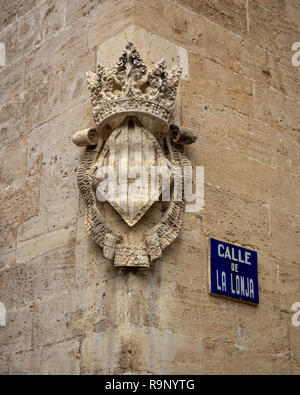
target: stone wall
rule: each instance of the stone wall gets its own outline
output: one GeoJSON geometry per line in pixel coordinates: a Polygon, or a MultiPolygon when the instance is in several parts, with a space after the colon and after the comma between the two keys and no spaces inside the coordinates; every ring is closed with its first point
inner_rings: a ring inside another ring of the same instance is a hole
{"type": "Polygon", "coordinates": [[[0,299],[6,309],[6,326],[0,327],[0,374],[57,374],[152,373],[159,374],[300,373],[300,328],[291,324],[291,305],[300,300],[300,176],[300,135],[299,70],[291,65],[291,45],[300,39],[300,3],[296,0],[269,1],[265,0],[35,0],[25,1],[0,0],[0,41],[6,44],[7,66],[0,69],[0,299]],[[180,48],[189,71],[181,83],[179,109],[182,125],[195,130],[199,136],[197,143],[187,149],[193,164],[205,166],[205,208],[199,213],[185,214],[181,235],[153,265],[151,272],[137,273],[114,268],[111,262],[103,258],[101,249],[88,237],[84,228],[85,209],[77,188],[76,172],[82,152],[70,142],[75,131],[94,126],[84,72],[95,69],[99,56],[115,61],[115,55],[105,43],[116,35],[125,42],[130,31],[143,58],[151,60],[153,54],[161,56],[160,42],[171,43],[170,48],[180,48]],[[260,302],[258,308],[209,296],[208,260],[210,236],[258,251],[260,302]]]}

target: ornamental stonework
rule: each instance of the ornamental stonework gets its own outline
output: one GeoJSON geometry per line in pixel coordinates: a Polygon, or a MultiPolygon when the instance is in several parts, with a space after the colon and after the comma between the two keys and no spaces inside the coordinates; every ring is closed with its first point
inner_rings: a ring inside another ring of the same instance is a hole
{"type": "Polygon", "coordinates": [[[86,147],[78,172],[78,185],[87,209],[85,226],[89,235],[103,250],[103,255],[114,262],[115,267],[150,268],[150,263],[161,257],[164,249],[176,239],[182,226],[184,207],[184,168],[191,165],[184,153],[184,145],[194,143],[197,137],[189,130],[183,130],[173,122],[173,112],[182,69],[176,66],[172,71],[167,70],[165,60],[162,60],[149,72],[132,42],[128,42],[124,51],[115,67],[104,67],[99,64],[95,73],[87,72],[87,80],[95,123],[95,127],[77,132],[73,138],[73,142],[80,147],[86,147]],[[159,221],[142,232],[135,227],[144,220],[145,216],[152,207],[164,199],[164,212],[159,221]],[[109,204],[118,214],[124,223],[120,226],[104,215],[103,205],[99,202],[109,204]]]}

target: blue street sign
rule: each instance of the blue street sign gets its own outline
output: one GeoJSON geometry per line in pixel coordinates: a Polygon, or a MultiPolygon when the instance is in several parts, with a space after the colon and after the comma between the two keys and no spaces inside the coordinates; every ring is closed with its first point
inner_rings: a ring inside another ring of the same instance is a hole
{"type": "Polygon", "coordinates": [[[210,240],[211,248],[210,254],[211,260],[211,293],[255,304],[259,303],[258,277],[257,266],[257,253],[258,252],[211,238],[210,240]]]}

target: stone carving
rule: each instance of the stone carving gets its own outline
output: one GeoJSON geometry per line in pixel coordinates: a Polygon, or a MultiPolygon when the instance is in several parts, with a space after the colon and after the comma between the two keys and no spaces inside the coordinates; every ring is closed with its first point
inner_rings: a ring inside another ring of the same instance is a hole
{"type": "Polygon", "coordinates": [[[109,68],[98,65],[96,73],[87,72],[87,78],[96,128],[87,129],[76,133],[72,141],[77,145],[86,147],[78,172],[78,184],[87,208],[86,227],[88,234],[103,250],[104,257],[113,261],[116,267],[126,267],[149,268],[151,262],[162,256],[163,250],[175,240],[181,228],[184,205],[183,198],[183,167],[191,165],[183,152],[183,145],[195,142],[196,136],[190,130],[182,130],[172,123],[172,115],[181,73],[181,67],[168,71],[164,60],[160,61],[149,73],[139,54],[130,41],[115,67],[109,68]],[[159,222],[147,230],[139,242],[128,241],[126,230],[116,229],[101,212],[98,201],[106,201],[116,210],[128,226],[128,230],[134,228],[139,222],[144,221],[144,215],[157,202],[164,191],[165,186],[160,176],[155,183],[150,176],[152,169],[165,169],[172,177],[172,192],[168,208],[159,222]],[[107,177],[111,170],[113,178],[107,177]]]}

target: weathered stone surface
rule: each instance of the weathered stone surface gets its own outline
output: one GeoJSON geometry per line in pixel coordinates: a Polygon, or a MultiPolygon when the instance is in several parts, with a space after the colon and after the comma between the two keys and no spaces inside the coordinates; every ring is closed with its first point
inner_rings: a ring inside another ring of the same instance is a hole
{"type": "Polygon", "coordinates": [[[95,53],[92,53],[88,55],[85,54],[78,57],[74,57],[63,67],[62,82],[62,104],[67,108],[75,104],[80,101],[85,101],[88,96],[88,88],[86,82],[86,77],[85,75],[87,71],[94,70],[95,66],[95,53]]]}
{"type": "Polygon", "coordinates": [[[0,356],[0,375],[8,375],[9,369],[9,363],[7,358],[3,356],[0,356]]]}
{"type": "Polygon", "coordinates": [[[278,128],[277,129],[273,128],[274,134],[274,138],[272,139],[273,153],[274,153],[273,160],[273,165],[274,165],[284,170],[292,173],[295,175],[299,174],[300,171],[298,157],[300,138],[299,131],[290,129],[286,127],[278,128]]]}
{"type": "Polygon", "coordinates": [[[278,53],[272,54],[266,49],[260,47],[254,44],[250,41],[243,42],[242,57],[241,73],[249,78],[254,80],[259,88],[265,89],[270,87],[296,101],[298,102],[300,85],[298,68],[292,67],[290,58],[288,63],[278,53]]]}
{"type": "Polygon", "coordinates": [[[7,268],[11,266],[15,262],[15,258],[16,240],[17,228],[13,226],[14,227],[6,226],[8,227],[3,227],[0,231],[0,246],[1,250],[0,261],[0,271],[5,268],[7,268]]]}
{"type": "Polygon", "coordinates": [[[44,300],[35,304],[35,310],[33,332],[33,346],[36,347],[55,343],[92,332],[95,328],[95,316],[101,311],[101,307],[94,305],[95,301],[91,297],[91,288],[84,289],[64,291],[62,289],[44,300]]]}
{"type": "MultiPolygon", "coordinates": [[[[278,143],[278,139],[272,138],[272,134],[276,132],[273,128],[258,120],[248,117],[243,116],[238,111],[233,111],[222,105],[218,104],[212,100],[196,94],[191,94],[187,91],[183,90],[181,95],[182,113],[182,122],[184,126],[191,128],[197,132],[200,145],[206,140],[210,144],[225,148],[231,151],[233,156],[237,154],[250,158],[256,161],[270,165],[275,162],[275,154],[278,158],[279,162],[279,154],[275,147],[278,143]],[[274,149],[271,147],[274,144],[274,149]]],[[[288,138],[282,131],[282,140],[284,137],[284,142],[288,138]]],[[[199,159],[199,164],[203,161],[199,159]]],[[[189,149],[193,150],[193,146],[189,149]]]]}
{"type": "Polygon", "coordinates": [[[258,86],[255,92],[255,116],[261,120],[270,124],[276,125],[285,126],[295,131],[299,132],[300,112],[300,104],[279,92],[275,91],[274,89],[268,88],[262,88],[258,86]]]}
{"type": "Polygon", "coordinates": [[[88,34],[88,48],[94,48],[102,42],[110,38],[114,35],[119,33],[120,31],[131,23],[133,18],[132,14],[132,10],[133,4],[130,0],[118,0],[113,2],[105,1],[98,7],[95,10],[89,21],[90,26],[88,34]]]}
{"type": "MultiPolygon", "coordinates": [[[[300,356],[300,351],[299,332],[299,327],[300,326],[296,327],[290,322],[288,325],[288,334],[290,342],[290,346],[292,357],[297,359],[299,362],[300,356]]],[[[290,313],[289,318],[291,315],[290,313]]]]}
{"type": "Polygon", "coordinates": [[[206,203],[203,211],[199,214],[195,215],[201,230],[208,236],[214,236],[219,239],[227,241],[231,243],[238,243],[245,247],[248,246],[253,249],[267,249],[270,245],[270,236],[269,209],[265,204],[226,191],[217,186],[205,185],[206,203]]]}
{"type": "Polygon", "coordinates": [[[10,366],[9,375],[16,375],[76,375],[80,374],[80,345],[79,340],[75,339],[44,347],[45,348],[33,350],[13,355],[10,366]]]}
{"type": "Polygon", "coordinates": [[[279,276],[280,260],[272,257],[263,252],[258,251],[258,271],[260,299],[260,304],[268,306],[275,306],[276,308],[280,306],[280,299],[279,276]]]}
{"type": "Polygon", "coordinates": [[[299,370],[299,364],[294,360],[288,357],[283,356],[266,352],[262,353],[239,348],[232,344],[206,340],[203,346],[203,362],[204,368],[203,373],[208,374],[215,374],[218,372],[222,374],[242,374],[246,375],[251,374],[263,375],[268,374],[296,374],[299,370]]]}
{"type": "Polygon", "coordinates": [[[39,175],[34,175],[20,180],[15,181],[10,185],[0,191],[0,205],[1,211],[0,228],[13,224],[18,224],[24,222],[32,216],[37,215],[39,211],[39,206],[38,202],[39,196],[39,175]]]}
{"type": "Polygon", "coordinates": [[[299,217],[291,213],[287,213],[282,209],[278,208],[278,209],[271,208],[270,216],[271,220],[270,224],[271,226],[271,254],[285,259],[292,260],[299,263],[300,259],[299,250],[300,236],[299,217]]]}
{"type": "Polygon", "coordinates": [[[9,144],[3,146],[0,150],[0,190],[4,189],[9,186],[15,181],[25,178],[27,174],[27,140],[24,138],[17,138],[9,144]],[[5,166],[2,165],[5,164],[5,166]]]}
{"type": "Polygon", "coordinates": [[[288,356],[289,348],[288,330],[287,326],[288,314],[284,312],[281,312],[279,308],[269,307],[270,308],[260,306],[257,308],[251,308],[251,306],[245,306],[243,313],[239,316],[237,341],[235,345],[240,348],[260,352],[267,352],[273,354],[279,354],[288,356]],[[244,310],[249,313],[245,315],[244,310]]]}
{"type": "MultiPolygon", "coordinates": [[[[45,297],[52,296],[53,294],[62,290],[68,290],[75,286],[74,247],[66,246],[62,247],[58,247],[53,251],[46,252],[40,251],[40,255],[37,256],[24,263],[18,263],[18,265],[10,267],[0,272],[1,291],[0,296],[1,300],[6,304],[8,308],[16,308],[30,303],[34,300],[39,300],[45,297]]],[[[50,242],[47,248],[51,249],[50,242]]]]}
{"type": "Polygon", "coordinates": [[[40,26],[41,32],[40,30],[41,39],[43,42],[49,39],[60,31],[65,27],[66,11],[66,5],[64,1],[46,0],[37,7],[37,11],[39,12],[40,26]]]}
{"type": "Polygon", "coordinates": [[[241,0],[231,0],[225,2],[221,0],[212,1],[206,0],[202,1],[194,0],[179,0],[179,4],[181,4],[202,15],[213,21],[215,24],[223,27],[241,36],[245,36],[247,29],[247,5],[245,1],[241,0]]]}
{"type": "Polygon", "coordinates": [[[27,351],[31,349],[32,345],[32,336],[33,318],[33,314],[30,308],[26,307],[18,309],[7,309],[6,314],[6,326],[0,328],[1,351],[5,355],[11,355],[14,353],[18,353],[22,351],[27,351]]]}
{"type": "MultiPolygon", "coordinates": [[[[295,303],[300,301],[299,298],[300,283],[299,280],[300,275],[299,272],[299,261],[291,261],[287,259],[282,259],[279,264],[279,279],[280,301],[280,307],[286,311],[291,312],[292,306],[295,303]]],[[[289,314],[288,320],[292,319],[291,318],[291,314],[289,314]]]]}
{"type": "Polygon", "coordinates": [[[1,85],[0,86],[0,99],[2,105],[12,99],[16,94],[21,92],[24,88],[25,68],[25,63],[23,59],[20,62],[11,66],[8,66],[0,70],[1,85]]]}
{"type": "Polygon", "coordinates": [[[71,242],[71,240],[74,236],[74,229],[68,228],[59,230],[52,232],[47,233],[32,239],[18,243],[17,247],[16,258],[17,263],[25,262],[39,255],[41,255],[47,252],[63,246],[69,242],[71,242]]]}
{"type": "Polygon", "coordinates": [[[78,0],[66,0],[66,22],[67,24],[71,24],[75,22],[77,23],[78,19],[80,19],[80,23],[88,23],[89,19],[93,14],[94,13],[96,8],[98,7],[102,7],[102,4],[107,0],[91,0],[87,2],[86,1],[78,0]]]}
{"type": "Polygon", "coordinates": [[[73,207],[77,205],[78,194],[76,174],[76,167],[79,161],[80,153],[76,147],[71,143],[71,137],[75,131],[91,126],[93,121],[89,103],[79,105],[71,109],[65,114],[60,116],[32,131],[29,136],[28,149],[28,168],[32,172],[41,161],[42,165],[42,170],[40,192],[40,207],[42,212],[54,210],[61,205],[61,201],[70,201],[73,207]]]}
{"type": "Polygon", "coordinates": [[[243,114],[252,116],[254,111],[253,90],[253,81],[235,73],[214,62],[211,61],[201,56],[190,55],[190,81],[182,83],[182,89],[188,91],[192,94],[200,95],[212,99],[219,104],[223,104],[227,107],[232,108],[243,114]]]}
{"type": "Polygon", "coordinates": [[[155,33],[169,40],[178,42],[181,45],[194,52],[237,71],[240,67],[241,53],[241,45],[242,39],[210,21],[206,18],[188,9],[176,4],[171,0],[164,1],[163,4],[156,0],[149,1],[139,1],[135,3],[135,8],[134,21],[138,21],[138,24],[155,33]]]}
{"type": "Polygon", "coordinates": [[[136,374],[150,374],[154,371],[163,375],[168,374],[172,375],[181,374],[198,374],[202,369],[202,358],[203,352],[201,339],[196,333],[193,337],[167,331],[162,331],[155,328],[137,328],[133,327],[131,331],[127,331],[127,336],[122,336],[122,357],[121,362],[125,373],[131,371],[136,374]]]}
{"type": "Polygon", "coordinates": [[[116,374],[120,372],[120,364],[119,355],[120,347],[117,340],[119,335],[117,330],[110,330],[99,334],[93,332],[85,338],[82,344],[82,357],[81,368],[83,374],[116,374]]]}
{"type": "Polygon", "coordinates": [[[5,0],[1,0],[0,4],[1,12],[0,26],[3,29],[8,25],[13,22],[16,18],[20,18],[30,10],[36,5],[36,0],[29,0],[23,3],[24,2],[20,2],[17,0],[13,0],[8,2],[5,0]]]}
{"type": "Polygon", "coordinates": [[[291,60],[291,46],[293,43],[298,41],[299,37],[298,26],[289,25],[284,17],[280,12],[275,14],[261,6],[255,1],[251,1],[249,4],[249,37],[252,42],[261,47],[266,49],[275,55],[280,57],[282,61],[290,64],[291,60]]]}

